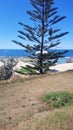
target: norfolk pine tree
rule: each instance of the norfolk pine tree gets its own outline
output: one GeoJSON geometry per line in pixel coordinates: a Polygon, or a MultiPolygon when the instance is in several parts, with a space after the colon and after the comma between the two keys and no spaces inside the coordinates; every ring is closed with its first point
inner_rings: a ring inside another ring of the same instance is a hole
{"type": "MultiPolygon", "coordinates": [[[[59,9],[56,7],[54,7],[54,0],[30,0],[31,5],[33,6],[33,10],[27,11],[27,13],[30,17],[31,23],[32,21],[32,26],[25,24],[21,22],[18,23],[23,27],[24,30],[22,31],[18,31],[20,35],[18,35],[18,37],[24,40],[28,40],[30,41],[30,44],[25,45],[21,42],[20,42],[13,40],[12,41],[17,44],[23,47],[29,52],[31,53],[31,57],[37,59],[33,64],[34,64],[33,70],[34,69],[38,70],[40,74],[46,73],[49,69],[50,66],[55,64],[58,60],[60,58],[64,57],[64,53],[68,52],[66,51],[62,51],[64,52],[58,51],[57,52],[57,47],[61,42],[60,43],[60,38],[65,35],[69,33],[68,32],[64,32],[60,33],[61,29],[57,28],[56,27],[55,25],[59,22],[66,18],[66,16],[59,16],[57,10],[59,9]],[[32,41],[33,43],[32,45],[31,43],[32,41]]],[[[31,66],[30,68],[32,68],[31,66]]]]}

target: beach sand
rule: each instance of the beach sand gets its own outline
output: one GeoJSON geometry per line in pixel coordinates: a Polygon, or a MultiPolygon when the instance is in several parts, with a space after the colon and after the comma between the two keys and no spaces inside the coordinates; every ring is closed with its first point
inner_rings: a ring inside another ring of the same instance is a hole
{"type": "Polygon", "coordinates": [[[61,64],[58,64],[54,66],[51,66],[50,69],[51,71],[64,72],[66,71],[73,70],[73,63],[65,63],[61,64]]]}

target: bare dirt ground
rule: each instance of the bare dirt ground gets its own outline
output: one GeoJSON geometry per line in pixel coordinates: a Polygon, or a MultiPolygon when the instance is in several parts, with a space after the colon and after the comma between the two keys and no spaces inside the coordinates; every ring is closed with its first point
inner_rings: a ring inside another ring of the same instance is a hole
{"type": "MultiPolygon", "coordinates": [[[[45,75],[32,78],[30,78],[18,80],[16,82],[8,81],[0,82],[0,130],[42,130],[37,127],[36,129],[33,122],[33,120],[36,118],[42,117],[47,114],[47,111],[44,107],[44,111],[42,111],[42,113],[40,108],[44,105],[40,100],[40,98],[44,93],[48,92],[66,91],[73,93],[73,72],[71,71],[72,72],[67,72],[55,74],[47,74],[45,75]]],[[[55,130],[53,129],[46,129],[46,128],[43,130],[55,130]]],[[[54,111],[52,110],[48,110],[48,112],[54,111]]]]}

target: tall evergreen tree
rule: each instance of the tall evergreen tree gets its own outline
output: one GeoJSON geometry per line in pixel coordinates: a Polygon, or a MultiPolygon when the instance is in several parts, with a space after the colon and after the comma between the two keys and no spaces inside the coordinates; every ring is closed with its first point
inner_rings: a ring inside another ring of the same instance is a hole
{"type": "Polygon", "coordinates": [[[57,28],[53,25],[55,25],[59,22],[66,18],[66,16],[59,16],[57,10],[59,9],[56,7],[54,7],[54,0],[30,0],[31,5],[33,6],[33,10],[27,11],[27,13],[30,17],[30,19],[32,23],[31,25],[28,25],[21,22],[18,23],[22,26],[23,26],[24,31],[18,31],[20,35],[18,35],[18,37],[24,40],[28,40],[34,43],[32,45],[31,43],[26,45],[25,45],[21,42],[20,42],[13,40],[12,41],[17,44],[23,47],[29,52],[31,53],[31,57],[34,58],[38,59],[37,60],[34,64],[35,67],[32,69],[36,68],[41,74],[46,73],[50,66],[55,64],[58,60],[60,58],[64,57],[64,53],[68,52],[66,51],[62,52],[57,51],[57,47],[61,42],[60,43],[60,38],[65,35],[69,33],[68,32],[64,32],[60,33],[61,29],[57,28]]]}

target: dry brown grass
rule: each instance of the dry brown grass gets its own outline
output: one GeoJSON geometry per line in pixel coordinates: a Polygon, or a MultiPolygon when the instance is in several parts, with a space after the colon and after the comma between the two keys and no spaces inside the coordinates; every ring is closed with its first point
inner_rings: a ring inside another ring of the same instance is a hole
{"type": "Polygon", "coordinates": [[[73,93],[73,73],[72,71],[70,72],[61,73],[55,74],[47,74],[45,75],[32,78],[22,79],[14,81],[16,80],[14,80],[4,81],[0,82],[0,130],[73,130],[73,106],[70,106],[59,109],[50,110],[49,111],[45,105],[41,103],[40,98],[44,93],[49,92],[66,91],[72,93],[73,93]]]}

